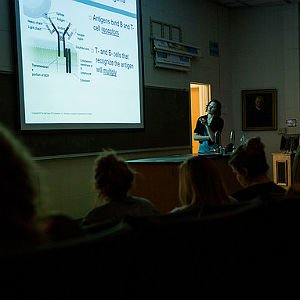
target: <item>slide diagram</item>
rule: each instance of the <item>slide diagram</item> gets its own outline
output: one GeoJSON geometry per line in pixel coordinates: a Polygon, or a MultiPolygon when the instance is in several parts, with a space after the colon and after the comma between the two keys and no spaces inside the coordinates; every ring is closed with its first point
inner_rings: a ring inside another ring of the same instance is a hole
{"type": "MultiPolygon", "coordinates": [[[[22,88],[24,115],[24,127],[31,124],[66,124],[62,128],[77,128],[76,124],[93,124],[97,127],[110,128],[118,128],[130,124],[134,127],[140,127],[142,122],[141,61],[140,42],[137,6],[136,0],[117,1],[103,0],[19,0],[17,10],[17,24],[20,32],[18,42],[19,48],[19,60],[22,64],[22,88]]],[[[59,128],[55,125],[51,128],[59,128]]]]}
{"type": "Polygon", "coordinates": [[[53,30],[52,31],[46,23],[46,25],[50,33],[52,34],[55,32],[57,33],[58,45],[58,50],[57,48],[58,53],[58,57],[62,56],[61,55],[61,51],[60,47],[61,39],[63,42],[63,50],[64,56],[66,59],[66,71],[67,73],[71,73],[71,53],[70,48],[67,48],[66,45],[65,39],[66,33],[70,39],[71,35],[71,34],[68,33],[68,31],[71,25],[71,23],[69,23],[67,27],[64,31],[62,35],[62,36],[53,22],[49,16],[49,20],[53,28],[53,30]]]}
{"type": "MultiPolygon", "coordinates": [[[[31,24],[27,27],[34,33],[35,31],[39,32],[43,32],[46,28],[51,35],[55,33],[57,36],[57,58],[53,60],[53,48],[46,45],[43,47],[33,47],[33,51],[35,52],[35,57],[32,58],[34,65],[32,66],[41,66],[41,63],[47,65],[43,68],[48,68],[55,63],[59,64],[59,58],[64,57],[65,61],[65,73],[71,73],[72,69],[72,57],[71,52],[74,52],[74,57],[77,57],[77,52],[71,49],[72,45],[71,43],[69,47],[66,46],[66,39],[70,40],[74,33],[74,31],[70,32],[71,22],[67,23],[64,17],[64,14],[60,12],[50,12],[51,6],[51,0],[46,0],[34,1],[30,0],[24,2],[24,15],[28,17],[28,23],[31,24]],[[54,20],[51,19],[54,18],[56,21],[56,25],[54,20]],[[38,21],[34,20],[38,18],[38,21]],[[41,59],[42,56],[44,60],[41,59]],[[45,26],[43,29],[43,25],[45,26]]],[[[38,44],[42,43],[42,39],[40,39],[38,44]]],[[[74,34],[77,34],[76,30],[74,34]]]]}

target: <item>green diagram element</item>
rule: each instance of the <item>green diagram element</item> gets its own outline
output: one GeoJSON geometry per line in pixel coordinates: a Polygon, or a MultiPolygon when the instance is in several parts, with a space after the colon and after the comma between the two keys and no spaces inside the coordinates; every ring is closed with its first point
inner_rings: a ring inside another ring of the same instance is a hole
{"type": "MultiPolygon", "coordinates": [[[[59,68],[57,69],[59,70],[64,70],[65,68],[65,60],[62,58],[61,60],[57,55],[57,49],[46,48],[40,47],[32,47],[31,49],[32,57],[32,61],[36,64],[42,65],[48,67],[49,69],[53,67],[59,68]]],[[[71,51],[70,49],[70,53],[72,61],[72,70],[76,72],[78,69],[78,65],[77,63],[78,59],[78,55],[76,51],[71,51]]]]}

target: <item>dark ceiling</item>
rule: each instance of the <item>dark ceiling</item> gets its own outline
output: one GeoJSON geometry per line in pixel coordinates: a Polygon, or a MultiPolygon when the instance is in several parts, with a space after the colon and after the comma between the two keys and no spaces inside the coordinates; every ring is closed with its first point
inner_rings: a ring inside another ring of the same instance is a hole
{"type": "Polygon", "coordinates": [[[300,2],[300,0],[209,0],[220,5],[231,8],[250,7],[259,7],[274,6],[287,5],[300,2]]]}

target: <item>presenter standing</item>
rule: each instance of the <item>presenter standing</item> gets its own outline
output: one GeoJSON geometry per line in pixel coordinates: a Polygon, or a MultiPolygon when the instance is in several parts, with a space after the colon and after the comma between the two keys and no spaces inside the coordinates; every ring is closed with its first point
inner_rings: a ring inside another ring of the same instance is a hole
{"type": "Polygon", "coordinates": [[[199,141],[199,147],[198,154],[205,154],[213,152],[218,146],[216,139],[216,132],[221,133],[224,126],[224,121],[221,117],[221,104],[217,99],[213,99],[209,101],[206,110],[207,114],[198,118],[196,126],[194,130],[194,140],[199,141]]]}

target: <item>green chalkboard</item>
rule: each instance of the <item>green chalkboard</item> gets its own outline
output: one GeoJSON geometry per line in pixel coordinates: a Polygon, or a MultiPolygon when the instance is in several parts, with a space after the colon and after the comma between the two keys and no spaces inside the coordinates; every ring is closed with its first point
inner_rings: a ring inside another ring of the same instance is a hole
{"type": "Polygon", "coordinates": [[[81,154],[85,154],[98,152],[105,148],[111,148],[117,151],[134,150],[157,148],[180,147],[189,147],[191,142],[190,139],[190,129],[189,92],[185,90],[155,87],[145,87],[144,92],[144,119],[145,125],[143,129],[110,130],[73,130],[63,131],[59,130],[53,131],[20,131],[19,120],[19,112],[18,89],[17,79],[15,74],[3,74],[0,74],[0,122],[15,132],[36,157],[47,156],[81,154]]]}

